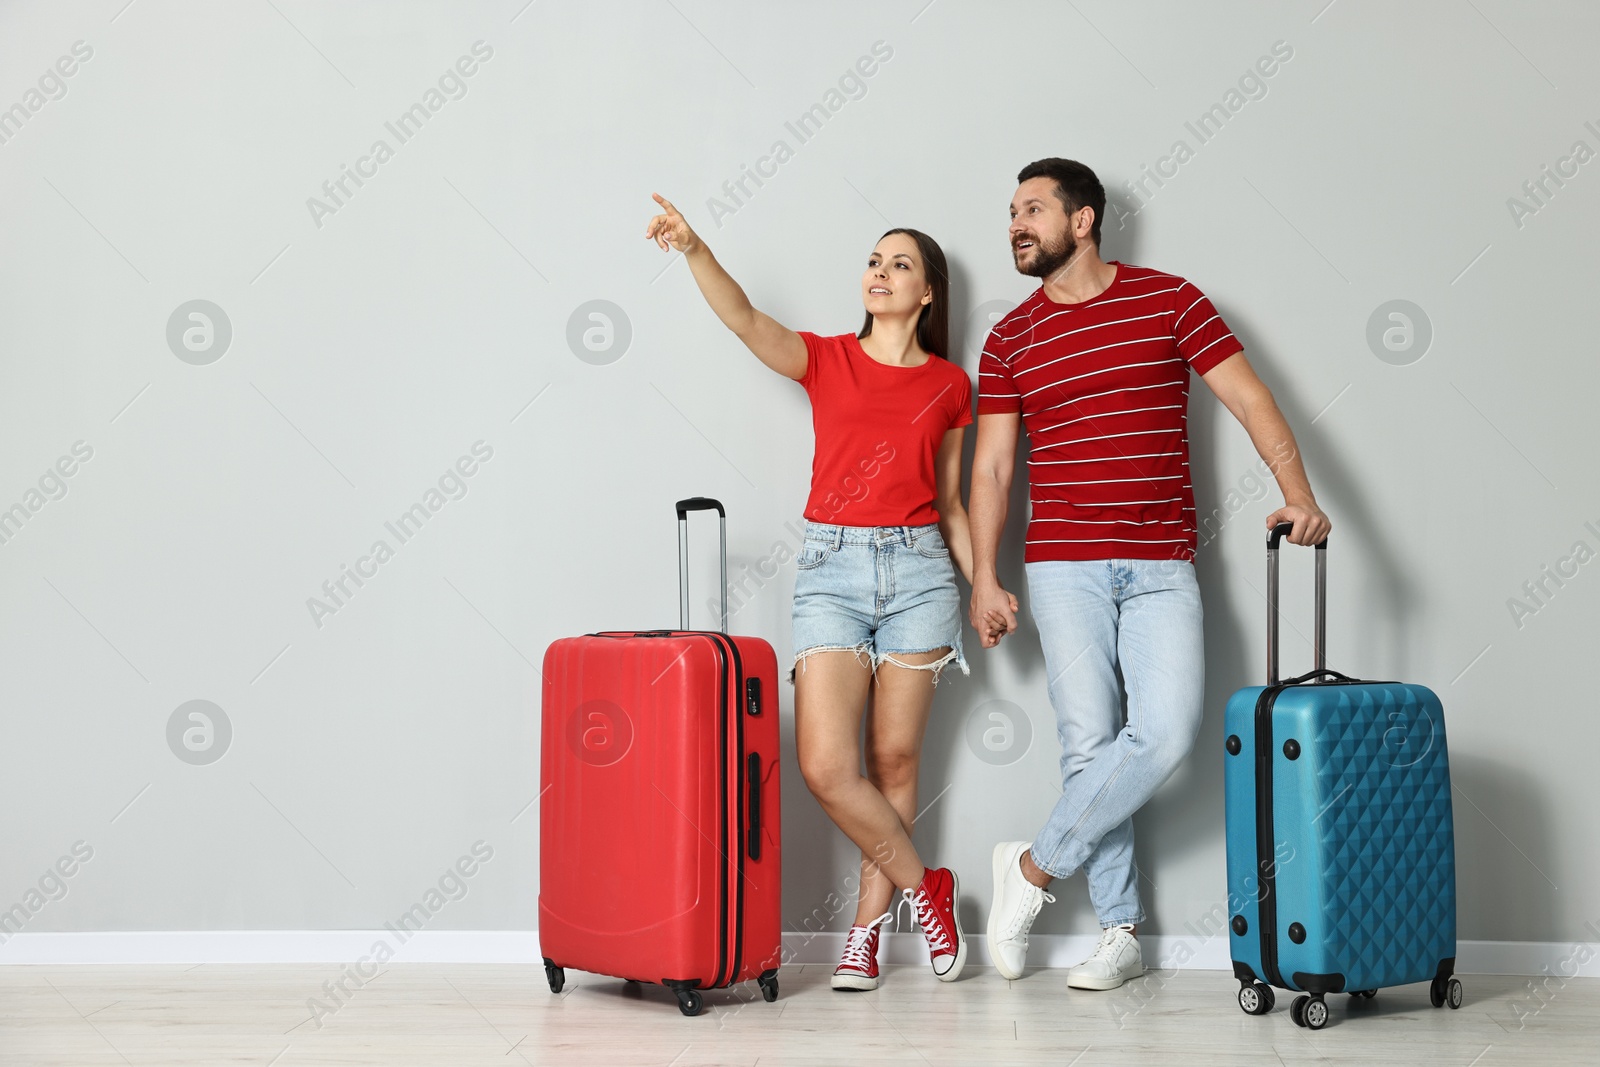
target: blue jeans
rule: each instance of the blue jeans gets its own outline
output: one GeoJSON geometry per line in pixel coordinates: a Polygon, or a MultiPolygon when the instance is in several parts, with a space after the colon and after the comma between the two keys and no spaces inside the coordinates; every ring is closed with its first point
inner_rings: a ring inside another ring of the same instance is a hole
{"type": "Polygon", "coordinates": [[[1192,564],[1184,561],[1118,559],[1091,561],[1043,561],[1025,564],[1031,610],[1040,634],[1061,747],[1062,794],[1032,846],[1033,862],[1058,879],[1084,869],[1092,902],[1102,927],[1144,921],[1134,860],[1132,815],[1151,797],[1190,751],[1200,726],[1203,709],[1202,607],[1192,564]],[[1127,692],[1126,723],[1121,710],[1118,666],[1127,692]]]}

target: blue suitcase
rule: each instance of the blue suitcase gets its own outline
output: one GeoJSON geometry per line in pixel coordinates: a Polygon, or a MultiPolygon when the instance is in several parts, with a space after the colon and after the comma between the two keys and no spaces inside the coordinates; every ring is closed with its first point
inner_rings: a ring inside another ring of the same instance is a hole
{"type": "Polygon", "coordinates": [[[1462,985],[1455,976],[1455,880],[1451,792],[1442,704],[1424,685],[1356,680],[1325,668],[1326,541],[1316,546],[1315,670],[1278,681],[1278,543],[1292,528],[1282,523],[1268,535],[1268,685],[1243,688],[1230,697],[1225,713],[1225,789],[1230,947],[1241,1009],[1255,1016],[1272,1010],[1274,986],[1302,993],[1290,1008],[1295,1024],[1319,1030],[1328,1022],[1327,994],[1370,998],[1382,987],[1429,981],[1433,1006],[1461,1007],[1462,985]]]}

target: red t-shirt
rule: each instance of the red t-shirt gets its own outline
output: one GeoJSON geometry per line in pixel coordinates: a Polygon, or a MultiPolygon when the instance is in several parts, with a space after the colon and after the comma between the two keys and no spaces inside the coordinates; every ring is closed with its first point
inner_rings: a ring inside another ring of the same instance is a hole
{"type": "Polygon", "coordinates": [[[1030,447],[1028,466],[1031,510],[1024,560],[1193,559],[1196,547],[1196,516],[1188,462],[1187,405],[1191,368],[1200,375],[1242,349],[1209,300],[1187,280],[1147,268],[1116,263],[1115,279],[1102,294],[1077,304],[1057,304],[1039,289],[993,328],[981,357],[978,414],[1021,412],[1030,447]]]}
{"type": "Polygon", "coordinates": [[[808,367],[800,381],[812,402],[815,445],[811,491],[803,516],[810,521],[860,527],[923,525],[938,522],[935,458],[947,430],[972,423],[971,382],[966,371],[935,355],[916,367],[887,366],[866,354],[853,334],[823,337],[801,331],[808,353],[808,367]]]}

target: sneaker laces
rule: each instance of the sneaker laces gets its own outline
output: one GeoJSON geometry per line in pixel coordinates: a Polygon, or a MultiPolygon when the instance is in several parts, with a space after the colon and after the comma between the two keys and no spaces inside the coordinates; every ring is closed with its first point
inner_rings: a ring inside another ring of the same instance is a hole
{"type": "Polygon", "coordinates": [[[1120,936],[1133,928],[1125,924],[1107,928],[1104,932],[1100,943],[1086,962],[1091,962],[1097,960],[1104,960],[1108,962],[1114,962],[1114,957],[1120,950],[1123,944],[1123,940],[1120,936]]]}
{"type": "Polygon", "coordinates": [[[869,973],[875,961],[875,953],[878,928],[893,918],[893,912],[887,912],[863,926],[854,924],[848,933],[846,942],[839,965],[839,970],[847,967],[869,973]]]}
{"type": "Polygon", "coordinates": [[[1051,893],[1029,883],[1026,891],[1029,901],[1027,906],[1016,911],[1000,938],[1004,940],[1019,940],[1025,949],[1027,943],[1027,936],[1025,932],[1039,913],[1044,903],[1055,903],[1056,899],[1051,893]]]}
{"type": "Polygon", "coordinates": [[[922,930],[929,947],[931,955],[954,954],[956,950],[950,939],[951,932],[948,926],[940,921],[935,907],[925,891],[920,886],[916,891],[904,890],[904,900],[910,904],[914,919],[922,930]]]}

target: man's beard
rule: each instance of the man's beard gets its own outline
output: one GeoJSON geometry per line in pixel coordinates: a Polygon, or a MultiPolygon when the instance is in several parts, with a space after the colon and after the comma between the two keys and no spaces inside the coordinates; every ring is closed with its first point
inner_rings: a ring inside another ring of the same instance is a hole
{"type": "Polygon", "coordinates": [[[1031,264],[1026,266],[1017,265],[1018,273],[1043,279],[1050,277],[1067,264],[1078,249],[1077,241],[1068,233],[1059,244],[1052,246],[1041,238],[1035,238],[1035,255],[1031,264]]]}

